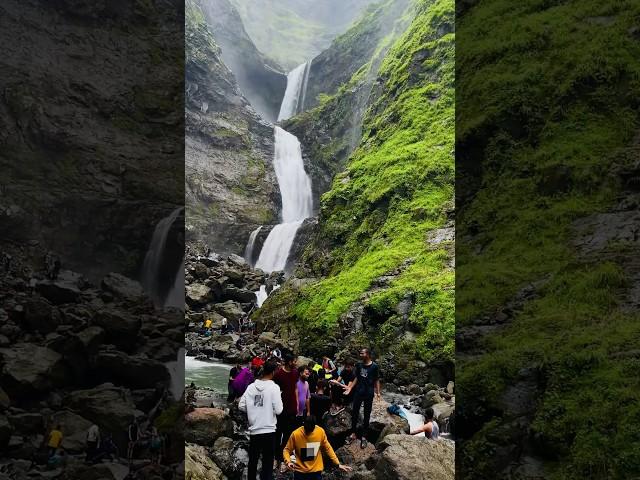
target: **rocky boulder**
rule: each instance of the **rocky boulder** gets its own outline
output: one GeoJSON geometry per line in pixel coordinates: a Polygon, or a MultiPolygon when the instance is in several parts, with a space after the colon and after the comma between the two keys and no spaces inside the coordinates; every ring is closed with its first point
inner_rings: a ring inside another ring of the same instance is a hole
{"type": "Polygon", "coordinates": [[[8,348],[0,349],[0,356],[3,365],[1,378],[3,387],[12,397],[32,394],[46,391],[52,388],[64,385],[67,379],[67,370],[60,354],[50,349],[29,343],[21,343],[8,348]]]}
{"type": "Polygon", "coordinates": [[[102,431],[111,433],[119,448],[126,448],[127,441],[126,430],[133,417],[141,416],[141,412],[137,410],[128,390],[106,383],[89,390],[80,390],[69,393],[63,402],[74,413],[98,425],[102,431]]]}
{"type": "Polygon", "coordinates": [[[191,306],[205,305],[211,301],[214,297],[212,290],[208,286],[201,284],[197,283],[193,283],[186,286],[186,302],[191,306]]]}
{"type": "Polygon", "coordinates": [[[450,480],[455,478],[455,457],[453,444],[445,441],[431,441],[421,437],[397,434],[386,436],[379,448],[382,452],[374,470],[376,479],[383,480],[391,479],[404,480],[450,480]]]}
{"type": "Polygon", "coordinates": [[[36,289],[39,293],[53,304],[58,305],[77,302],[81,294],[80,287],[84,285],[84,280],[79,275],[69,271],[61,271],[57,279],[53,280],[42,280],[36,283],[36,289]]]}
{"type": "Polygon", "coordinates": [[[378,439],[384,430],[385,435],[404,433],[409,433],[409,425],[407,420],[402,417],[388,413],[387,409],[390,404],[384,400],[374,400],[370,421],[370,429],[372,440],[378,439]]]}
{"type": "Polygon", "coordinates": [[[143,288],[138,282],[118,273],[112,273],[114,272],[108,274],[103,278],[101,283],[102,289],[112,294],[115,298],[132,302],[142,302],[147,298],[143,288]]]}
{"type": "Polygon", "coordinates": [[[153,388],[158,384],[167,385],[170,380],[170,375],[165,365],[159,361],[137,356],[131,356],[119,351],[102,351],[97,354],[92,362],[94,373],[97,378],[119,383],[125,386],[140,388],[153,388]]]}
{"type": "Polygon", "coordinates": [[[24,321],[27,328],[31,331],[37,331],[45,334],[55,331],[60,322],[60,316],[58,310],[53,307],[47,300],[42,297],[36,296],[28,300],[25,306],[24,321]]]}
{"type": "Polygon", "coordinates": [[[104,329],[106,336],[106,341],[126,350],[130,350],[136,343],[138,334],[141,328],[141,318],[122,310],[112,309],[104,309],[99,311],[92,321],[93,326],[97,326],[104,329]]]}
{"type": "Polygon", "coordinates": [[[223,480],[225,476],[222,471],[209,457],[204,447],[198,445],[188,444],[185,447],[185,480],[223,480]]]}
{"type": "Polygon", "coordinates": [[[257,299],[255,293],[251,291],[233,286],[225,286],[223,293],[224,298],[242,303],[256,303],[257,299]]]}
{"type": "Polygon", "coordinates": [[[351,430],[351,409],[345,409],[335,416],[328,413],[324,415],[325,428],[327,435],[333,440],[340,441],[345,439],[347,435],[351,430]]]}
{"type": "Polygon", "coordinates": [[[233,433],[233,423],[229,415],[220,409],[214,408],[198,408],[185,415],[185,441],[191,443],[207,446],[213,446],[216,439],[223,436],[230,437],[233,433]]]}
{"type": "Polygon", "coordinates": [[[86,435],[88,430],[91,426],[92,422],[68,410],[64,410],[54,413],[51,417],[51,424],[55,425],[60,424],[64,435],[63,440],[62,447],[70,453],[80,453],[84,451],[86,447],[86,435]]]}
{"type": "Polygon", "coordinates": [[[13,428],[7,417],[3,415],[0,415],[0,448],[3,449],[7,447],[11,438],[13,432],[13,428]]]}
{"type": "Polygon", "coordinates": [[[226,477],[231,480],[241,480],[245,464],[239,460],[235,454],[234,442],[231,438],[225,437],[220,437],[215,441],[212,453],[212,457],[216,464],[223,472],[226,477]]]}
{"type": "Polygon", "coordinates": [[[245,314],[244,310],[242,308],[238,303],[234,301],[229,300],[219,304],[214,305],[214,310],[229,320],[235,322],[239,321],[245,314]]]}

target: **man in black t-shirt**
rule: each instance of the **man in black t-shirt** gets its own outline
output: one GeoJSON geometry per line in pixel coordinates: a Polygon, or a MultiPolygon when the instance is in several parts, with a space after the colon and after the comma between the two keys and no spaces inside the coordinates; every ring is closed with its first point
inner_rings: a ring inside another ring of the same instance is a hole
{"type": "Polygon", "coordinates": [[[360,408],[364,403],[364,422],[363,429],[364,433],[359,436],[361,439],[360,446],[364,449],[367,445],[366,435],[368,431],[374,396],[380,399],[380,370],[378,365],[372,361],[369,348],[363,348],[360,353],[361,362],[357,364],[355,371],[355,378],[347,387],[344,392],[344,395],[349,395],[353,390],[352,433],[347,441],[347,445],[357,438],[357,427],[360,408]]]}

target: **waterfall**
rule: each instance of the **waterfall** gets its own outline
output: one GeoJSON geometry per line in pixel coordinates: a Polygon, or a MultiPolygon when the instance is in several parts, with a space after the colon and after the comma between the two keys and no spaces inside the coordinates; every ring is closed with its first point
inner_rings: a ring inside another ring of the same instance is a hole
{"type": "Polygon", "coordinates": [[[280,190],[282,202],[282,223],[272,229],[263,246],[255,266],[267,272],[282,270],[285,268],[288,256],[296,234],[303,220],[311,216],[313,204],[311,185],[311,181],[304,168],[300,143],[295,136],[276,126],[275,131],[275,145],[274,166],[280,190]]]}
{"type": "MultiPolygon", "coordinates": [[[[273,228],[264,243],[255,267],[267,272],[278,271],[284,269],[297,232],[303,221],[313,214],[313,201],[311,185],[311,181],[304,168],[301,146],[297,138],[280,127],[276,126],[274,130],[275,142],[274,167],[280,191],[282,203],[281,223],[273,228]]],[[[283,120],[295,115],[304,99],[304,95],[308,78],[310,63],[304,63],[289,73],[287,77],[287,86],[280,110],[279,120],[283,120]]],[[[253,249],[251,236],[248,245],[253,249]]]]}
{"type": "Polygon", "coordinates": [[[256,240],[258,235],[262,228],[262,226],[259,226],[251,233],[249,239],[245,248],[244,257],[247,262],[251,265],[253,265],[253,254],[256,240]]]}
{"type": "Polygon", "coordinates": [[[185,349],[182,348],[178,350],[176,361],[166,363],[165,365],[170,374],[171,380],[171,386],[170,390],[175,400],[179,400],[184,392],[185,364],[185,349]]]}
{"type": "Polygon", "coordinates": [[[300,65],[287,74],[287,86],[278,117],[278,121],[287,120],[293,116],[301,110],[302,102],[305,93],[306,85],[310,63],[308,62],[300,65]]]}
{"type": "Polygon", "coordinates": [[[182,261],[175,267],[175,253],[179,245],[171,245],[168,241],[172,226],[183,211],[182,207],[176,209],[168,216],[162,219],[156,226],[143,264],[142,275],[142,285],[157,306],[172,306],[180,308],[184,308],[184,247],[182,247],[182,261]]]}

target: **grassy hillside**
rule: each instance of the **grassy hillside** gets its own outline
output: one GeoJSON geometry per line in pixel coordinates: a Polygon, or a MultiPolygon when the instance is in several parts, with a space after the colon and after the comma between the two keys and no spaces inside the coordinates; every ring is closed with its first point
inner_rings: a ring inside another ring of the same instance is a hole
{"type": "Polygon", "coordinates": [[[355,339],[372,338],[380,353],[428,361],[451,360],[453,355],[454,313],[452,241],[438,242],[436,232],[452,222],[454,168],[453,153],[454,123],[454,56],[453,3],[447,0],[416,2],[417,15],[407,31],[389,51],[379,71],[380,90],[365,116],[362,140],[349,161],[346,170],[337,176],[330,191],[322,197],[318,229],[301,262],[320,279],[298,290],[291,283],[267,302],[261,313],[263,323],[286,317],[290,327],[306,336],[307,347],[316,339],[325,340],[341,328],[355,339]],[[354,310],[363,326],[352,328],[354,310]]]}
{"type": "Polygon", "coordinates": [[[610,4],[594,1],[557,2],[490,0],[465,10],[458,19],[457,70],[458,233],[457,252],[458,399],[465,412],[456,420],[466,441],[462,445],[458,472],[461,478],[502,478],[517,463],[542,466],[544,479],[635,478],[640,472],[638,420],[640,413],[637,345],[640,340],[639,315],[624,302],[634,273],[629,267],[629,252],[639,253],[632,242],[610,243],[598,251],[576,247],[606,233],[606,214],[627,215],[622,196],[636,192],[625,192],[620,173],[638,160],[632,141],[638,130],[639,69],[636,61],[640,52],[637,2],[623,1],[610,4]],[[583,218],[593,219],[593,230],[577,234],[583,218]]]}

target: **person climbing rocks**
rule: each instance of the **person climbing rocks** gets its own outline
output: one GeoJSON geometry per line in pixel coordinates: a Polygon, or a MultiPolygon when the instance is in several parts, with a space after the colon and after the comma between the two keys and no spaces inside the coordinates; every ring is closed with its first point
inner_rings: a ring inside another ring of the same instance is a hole
{"type": "Polygon", "coordinates": [[[325,355],[322,359],[322,367],[325,372],[325,379],[329,380],[337,377],[337,369],[335,364],[329,357],[325,355]]]}
{"type": "Polygon", "coordinates": [[[420,427],[410,432],[411,435],[415,435],[417,434],[424,433],[425,437],[432,440],[438,440],[440,437],[440,432],[438,423],[434,419],[434,412],[433,408],[428,407],[425,411],[425,423],[420,427]]]}
{"type": "Polygon", "coordinates": [[[352,432],[346,443],[348,444],[360,437],[360,446],[363,450],[367,445],[366,435],[368,434],[370,419],[374,397],[380,399],[380,370],[378,365],[371,359],[371,353],[369,348],[363,348],[360,352],[360,356],[361,362],[358,363],[355,370],[355,378],[345,389],[343,395],[349,395],[353,390],[352,428],[352,432]],[[360,408],[364,404],[364,413],[363,432],[358,435],[358,431],[357,427],[358,423],[360,408]]]}
{"type": "Polygon", "coordinates": [[[299,378],[296,384],[298,401],[297,406],[297,417],[304,417],[310,412],[310,398],[311,397],[309,384],[307,380],[309,376],[309,369],[305,366],[298,367],[298,376],[299,378]]]}
{"type": "Polygon", "coordinates": [[[50,457],[54,455],[60,447],[62,443],[63,437],[62,428],[59,424],[49,432],[47,441],[48,455],[50,457]]]}
{"type": "Polygon", "coordinates": [[[328,383],[325,379],[320,379],[317,384],[315,392],[311,394],[310,401],[310,414],[314,416],[320,425],[324,426],[323,418],[325,413],[329,411],[331,403],[331,399],[329,395],[325,394],[328,388],[328,383]]]}
{"type": "Polygon", "coordinates": [[[230,403],[234,401],[237,396],[233,388],[233,382],[238,375],[242,369],[242,365],[238,362],[235,366],[230,369],[230,373],[228,383],[228,393],[227,402],[230,403]]]}
{"type": "Polygon", "coordinates": [[[140,439],[140,430],[137,418],[133,416],[131,423],[129,424],[127,433],[128,435],[128,442],[127,457],[129,464],[131,464],[136,446],[137,446],[140,439]]]}
{"type": "Polygon", "coordinates": [[[342,471],[347,472],[352,471],[351,467],[341,464],[332,447],[328,440],[325,430],[316,424],[316,418],[310,415],[305,418],[303,426],[293,431],[288,440],[283,451],[284,460],[288,469],[294,472],[294,480],[321,480],[324,468],[323,453],[342,471]],[[291,457],[295,455],[295,460],[291,457]]]}
{"type": "Polygon", "coordinates": [[[296,426],[296,420],[298,405],[298,392],[297,388],[298,372],[296,365],[297,357],[291,352],[285,352],[283,355],[283,365],[275,372],[273,380],[280,387],[283,404],[283,410],[277,419],[276,444],[278,448],[276,452],[276,459],[282,473],[286,472],[286,466],[283,462],[283,450],[292,432],[296,426]]]}
{"type": "Polygon", "coordinates": [[[248,480],[256,480],[258,460],[262,458],[261,480],[271,480],[273,476],[273,465],[276,443],[277,415],[282,414],[283,406],[280,388],[273,380],[277,365],[276,361],[270,360],[263,366],[260,378],[250,385],[240,399],[238,408],[247,414],[250,439],[249,449],[248,480]]]}

